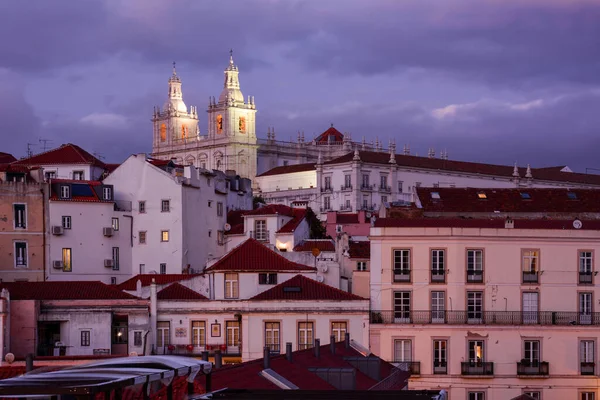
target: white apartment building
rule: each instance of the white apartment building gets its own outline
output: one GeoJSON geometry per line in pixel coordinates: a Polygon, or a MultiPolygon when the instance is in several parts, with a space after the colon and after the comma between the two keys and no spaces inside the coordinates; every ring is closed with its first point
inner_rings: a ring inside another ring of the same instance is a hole
{"type": "Polygon", "coordinates": [[[119,284],[132,276],[132,225],[131,202],[115,202],[114,197],[114,186],[97,181],[50,179],[49,218],[47,245],[49,262],[46,266],[45,280],[54,281],[101,281],[107,284],[119,284]]]}
{"type": "Polygon", "coordinates": [[[524,394],[543,400],[594,399],[598,396],[598,348],[600,316],[596,308],[598,297],[596,255],[600,249],[600,222],[596,220],[439,218],[379,219],[371,230],[370,293],[371,310],[370,345],[374,353],[412,372],[409,384],[410,389],[444,388],[449,392],[449,398],[476,400],[511,398],[524,394]]]}
{"type": "MultiPolygon", "coordinates": [[[[172,162],[149,159],[142,153],[130,157],[107,177],[103,183],[115,186],[115,200],[131,202],[133,221],[133,242],[132,263],[134,273],[178,274],[184,272],[202,271],[209,260],[220,257],[224,252],[224,229],[226,221],[228,192],[233,189],[227,187],[226,179],[208,171],[191,166],[179,167],[172,162]]],[[[251,192],[242,195],[251,197],[251,192]]]]}

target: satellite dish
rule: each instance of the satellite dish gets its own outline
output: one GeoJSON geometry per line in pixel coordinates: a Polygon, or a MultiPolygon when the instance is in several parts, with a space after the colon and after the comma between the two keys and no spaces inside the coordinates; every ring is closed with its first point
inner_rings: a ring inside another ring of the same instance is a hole
{"type": "Polygon", "coordinates": [[[576,219],[573,222],[573,227],[576,229],[581,229],[582,227],[582,222],[580,220],[576,219]]]}
{"type": "Polygon", "coordinates": [[[314,248],[313,248],[311,252],[314,257],[318,257],[320,255],[321,251],[316,247],[314,248]]]}
{"type": "Polygon", "coordinates": [[[231,230],[231,225],[229,223],[225,223],[224,226],[224,231],[228,232],[229,231],[231,230]]]}
{"type": "Polygon", "coordinates": [[[324,281],[324,277],[320,275],[317,276],[317,281],[321,283],[324,281]]]}
{"type": "Polygon", "coordinates": [[[372,216],[371,212],[367,212],[366,214],[366,218],[371,218],[371,214],[372,216]]]}

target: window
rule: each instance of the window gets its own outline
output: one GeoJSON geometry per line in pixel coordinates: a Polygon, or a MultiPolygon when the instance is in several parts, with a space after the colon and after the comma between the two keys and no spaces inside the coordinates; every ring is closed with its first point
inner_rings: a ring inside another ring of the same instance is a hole
{"type": "Polygon", "coordinates": [[[161,212],[170,212],[170,200],[162,200],[161,203],[161,212]]]}
{"type": "Polygon", "coordinates": [[[228,353],[238,353],[240,349],[239,350],[240,332],[240,325],[238,321],[226,321],[225,326],[226,324],[226,344],[228,353]]]}
{"type": "Polygon", "coordinates": [[[537,324],[539,316],[539,292],[522,292],[522,300],[523,324],[537,324]]]}
{"type": "Polygon", "coordinates": [[[61,196],[60,197],[64,199],[70,198],[70,186],[66,185],[61,185],[60,188],[60,192],[61,196]]]}
{"type": "Polygon", "coordinates": [[[71,229],[72,225],[71,220],[71,216],[62,216],[62,225],[63,229],[71,229]]]}
{"type": "Polygon", "coordinates": [[[302,350],[310,348],[314,346],[314,326],[313,322],[298,322],[298,350],[302,350]]]}
{"type": "Polygon", "coordinates": [[[595,342],[592,340],[580,340],[580,375],[595,375],[595,342]]]}
{"type": "Polygon", "coordinates": [[[259,284],[264,285],[276,285],[277,283],[277,274],[275,273],[260,273],[259,276],[259,284]]]}
{"type": "Polygon", "coordinates": [[[192,345],[195,347],[202,347],[206,345],[206,321],[192,321],[192,345]]]}
{"type": "Polygon", "coordinates": [[[224,235],[224,231],[222,230],[218,230],[217,233],[217,244],[220,245],[224,245],[225,243],[224,235]]]}
{"type": "Polygon", "coordinates": [[[387,196],[381,196],[381,200],[382,204],[387,203],[388,201],[388,200],[387,196]]]}
{"type": "Polygon", "coordinates": [[[112,200],[112,187],[108,186],[104,186],[103,189],[103,200],[112,200]]]}
{"type": "Polygon", "coordinates": [[[520,195],[522,199],[531,199],[531,197],[529,193],[525,192],[521,192],[520,195]]]}
{"type": "Polygon", "coordinates": [[[344,176],[344,188],[346,189],[350,189],[352,187],[351,182],[351,175],[348,175],[348,174],[344,176]]]}
{"type": "Polygon", "coordinates": [[[430,192],[430,195],[431,199],[436,200],[442,199],[441,198],[440,193],[438,192],[430,192]]]}
{"type": "Polygon", "coordinates": [[[539,391],[524,391],[523,393],[527,395],[536,400],[541,400],[541,392],[539,391]]]}
{"type": "Polygon", "coordinates": [[[145,272],[145,264],[139,264],[139,274],[144,274],[145,272]]]}
{"type": "Polygon", "coordinates": [[[581,392],[581,400],[595,400],[595,393],[593,392],[581,392]]]}
{"type": "Polygon", "coordinates": [[[15,229],[25,229],[26,227],[26,205],[24,204],[14,204],[13,206],[14,218],[14,225],[15,229]]]}
{"type": "Polygon", "coordinates": [[[56,171],[47,171],[49,172],[45,172],[45,179],[48,180],[56,178],[56,171]]]}
{"type": "Polygon", "coordinates": [[[327,190],[331,190],[331,176],[330,178],[329,176],[324,178],[324,189],[327,190]]]}
{"type": "Polygon", "coordinates": [[[14,246],[15,248],[15,265],[18,269],[19,268],[27,267],[27,242],[15,242],[14,246]]]}
{"type": "Polygon", "coordinates": [[[394,250],[394,270],[393,270],[395,282],[410,282],[410,249],[402,249],[400,250],[394,250]]]}
{"type": "Polygon", "coordinates": [[[357,270],[360,271],[367,271],[367,262],[365,261],[358,261],[357,264],[357,270]]]}
{"type": "Polygon", "coordinates": [[[485,393],[483,392],[470,392],[472,391],[468,392],[468,400],[485,400],[485,393]]]}
{"type": "Polygon", "coordinates": [[[483,292],[479,291],[467,291],[467,315],[469,323],[481,323],[483,316],[483,292]]]}
{"type": "Polygon", "coordinates": [[[540,358],[540,341],[536,340],[524,340],[524,357],[523,361],[531,366],[535,367],[539,366],[540,358]]]}
{"type": "Polygon", "coordinates": [[[593,284],[592,278],[593,264],[593,255],[591,251],[579,251],[579,284],[593,284]]]}
{"type": "Polygon", "coordinates": [[[114,270],[119,270],[119,247],[113,247],[112,250],[113,267],[111,268],[114,270]]]}
{"type": "Polygon", "coordinates": [[[126,344],[128,339],[127,330],[127,321],[119,320],[113,317],[112,334],[112,344],[126,344]]]}
{"type": "Polygon", "coordinates": [[[483,250],[477,249],[467,250],[467,283],[483,283],[483,250]]]}
{"type": "Polygon", "coordinates": [[[363,188],[368,188],[370,187],[369,182],[369,176],[368,174],[364,174],[363,176],[362,174],[362,184],[363,188]]]}
{"type": "Polygon", "coordinates": [[[478,198],[484,200],[482,199],[487,199],[487,194],[484,192],[478,192],[477,194],[478,198]]]}
{"type": "Polygon", "coordinates": [[[585,324],[587,325],[592,323],[592,315],[593,311],[592,307],[593,303],[592,297],[593,298],[592,292],[579,292],[579,324],[585,324]]]}
{"type": "Polygon", "coordinates": [[[84,347],[90,346],[91,336],[91,332],[88,330],[82,330],[81,333],[81,346],[84,347]]]}
{"type": "Polygon", "coordinates": [[[73,180],[84,180],[84,171],[73,171],[73,180]]]}
{"type": "Polygon", "coordinates": [[[468,343],[468,354],[469,360],[468,358],[469,363],[473,365],[481,364],[485,360],[484,355],[484,342],[481,340],[469,340],[468,343]]]}
{"type": "Polygon", "coordinates": [[[331,332],[334,337],[336,342],[340,342],[345,340],[345,338],[347,330],[347,322],[339,322],[335,321],[331,323],[331,332]]]}
{"type": "Polygon", "coordinates": [[[574,192],[567,192],[568,199],[573,200],[577,200],[577,194],[574,192]]]}
{"type": "Polygon", "coordinates": [[[208,230],[208,237],[211,237],[212,235],[212,230],[208,230]]]}
{"type": "MultiPolygon", "coordinates": [[[[394,341],[394,363],[408,363],[412,362],[412,341],[408,339],[399,339],[394,341]]],[[[404,369],[402,365],[400,367],[404,369]]]]}
{"type": "Polygon", "coordinates": [[[268,233],[266,229],[266,220],[255,220],[254,225],[255,230],[254,233],[254,237],[256,240],[263,241],[267,241],[268,239],[268,233]]]}
{"type": "Polygon", "coordinates": [[[265,346],[269,348],[271,352],[278,353],[280,352],[280,322],[265,322],[265,346]]]}
{"type": "Polygon", "coordinates": [[[447,340],[439,340],[437,339],[433,341],[433,374],[447,374],[447,340]]]}
{"type": "Polygon", "coordinates": [[[134,331],[134,346],[139,347],[143,346],[142,335],[142,331],[134,331]]]}
{"type": "Polygon", "coordinates": [[[223,203],[221,202],[217,202],[217,216],[223,216],[223,203]]]}
{"type": "Polygon", "coordinates": [[[64,248],[62,249],[62,253],[63,271],[66,272],[71,272],[72,270],[72,249],[70,248],[64,248]]]}
{"type": "Polygon", "coordinates": [[[445,282],[445,250],[441,249],[432,249],[431,252],[431,282],[445,282]]]}
{"type": "Polygon", "coordinates": [[[212,206],[212,200],[209,200],[208,203],[208,207],[211,208],[212,206]]]}
{"type": "Polygon", "coordinates": [[[381,175],[380,178],[380,188],[384,190],[387,189],[387,175],[381,175]]]}
{"type": "Polygon", "coordinates": [[[116,285],[117,283],[117,278],[115,277],[111,277],[111,285],[116,285]]]}
{"type": "Polygon", "coordinates": [[[140,231],[139,230],[138,235],[139,244],[146,244],[146,231],[140,231]]]}
{"type": "Polygon", "coordinates": [[[139,213],[145,213],[146,211],[146,202],[144,201],[139,201],[138,204],[138,209],[139,213]]]}
{"type": "Polygon", "coordinates": [[[398,191],[399,193],[403,193],[403,181],[398,181],[398,191]]]}
{"type": "Polygon", "coordinates": [[[522,250],[522,263],[523,279],[523,283],[538,283],[539,261],[539,250],[522,250]]]}
{"type": "Polygon", "coordinates": [[[164,230],[162,231],[161,232],[161,242],[168,242],[169,240],[169,232],[168,230],[164,230]]]}
{"type": "Polygon", "coordinates": [[[431,291],[431,313],[432,323],[445,323],[445,291],[431,291]]]}
{"type": "Polygon", "coordinates": [[[119,219],[117,217],[113,217],[112,220],[112,227],[114,231],[118,231],[119,229],[119,219]]]}
{"type": "Polygon", "coordinates": [[[160,266],[160,274],[166,274],[167,264],[165,263],[161,263],[160,266]]]}
{"type": "Polygon", "coordinates": [[[238,273],[225,273],[225,299],[235,299],[239,297],[239,288],[238,273]]]}
{"type": "Polygon", "coordinates": [[[364,210],[368,209],[368,198],[366,195],[363,199],[363,208],[364,210]]]}
{"type": "Polygon", "coordinates": [[[323,198],[324,202],[324,210],[329,210],[331,207],[330,201],[330,197],[328,196],[326,196],[323,198]]]}
{"type": "Polygon", "coordinates": [[[166,321],[157,321],[157,335],[156,342],[157,348],[162,349],[164,355],[164,350],[170,343],[170,322],[166,321]]]}
{"type": "Polygon", "coordinates": [[[394,316],[395,322],[400,323],[410,323],[411,317],[411,292],[407,291],[402,291],[400,292],[394,292],[394,316]]]}

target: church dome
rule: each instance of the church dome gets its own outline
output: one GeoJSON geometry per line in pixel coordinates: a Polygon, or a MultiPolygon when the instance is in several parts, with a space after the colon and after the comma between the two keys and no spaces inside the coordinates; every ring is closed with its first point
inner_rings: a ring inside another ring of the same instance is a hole
{"type": "Polygon", "coordinates": [[[168,110],[170,108],[176,110],[181,113],[187,113],[187,107],[183,100],[175,98],[171,98],[166,101],[164,105],[164,110],[168,110]]]}

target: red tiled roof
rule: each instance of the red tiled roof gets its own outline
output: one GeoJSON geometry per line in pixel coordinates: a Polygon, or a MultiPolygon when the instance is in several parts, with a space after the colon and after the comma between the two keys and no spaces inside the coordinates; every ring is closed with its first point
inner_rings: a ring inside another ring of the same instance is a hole
{"type": "Polygon", "coordinates": [[[2,172],[17,173],[29,173],[30,171],[38,169],[40,167],[34,167],[22,165],[8,164],[1,164],[0,167],[0,171],[2,172]]]}
{"type": "MultiPolygon", "coordinates": [[[[505,220],[501,218],[478,219],[460,218],[413,218],[409,219],[397,218],[382,218],[375,221],[375,227],[389,227],[408,228],[421,227],[426,228],[430,227],[441,228],[480,228],[501,229],[505,229],[505,220]]],[[[573,220],[528,219],[513,219],[514,225],[514,229],[530,229],[553,230],[577,230],[573,225],[573,220]]],[[[600,220],[581,220],[582,224],[581,230],[600,230],[600,220]]]]}
{"type": "Polygon", "coordinates": [[[355,295],[324,284],[302,275],[296,275],[296,276],[274,287],[251,298],[250,300],[330,300],[339,301],[366,300],[363,298],[355,295]]]}
{"type": "Polygon", "coordinates": [[[106,163],[105,166],[108,173],[110,173],[117,169],[121,164],[119,163],[106,163]]]}
{"type": "Polygon", "coordinates": [[[358,213],[337,213],[336,216],[336,223],[341,224],[354,224],[359,223],[359,218],[358,213]]]}
{"type": "Polygon", "coordinates": [[[144,287],[150,286],[153,279],[157,285],[164,285],[172,283],[191,279],[198,276],[198,274],[139,274],[123,282],[117,286],[121,290],[125,290],[132,291],[137,289],[137,281],[140,280],[143,288],[144,287]]]}
{"type": "Polygon", "coordinates": [[[1,366],[0,369],[0,380],[5,379],[7,379],[19,376],[25,374],[26,370],[25,366],[1,366]]]}
{"type": "Polygon", "coordinates": [[[518,396],[510,400],[535,400],[534,398],[530,396],[525,394],[522,394],[518,396]]]}
{"type": "Polygon", "coordinates": [[[86,164],[105,168],[105,164],[97,158],[80,147],[69,142],[68,144],[64,144],[57,148],[35,155],[31,157],[15,161],[14,164],[23,165],[32,165],[75,164],[86,164]]]}
{"type": "Polygon", "coordinates": [[[517,188],[495,189],[461,188],[417,188],[417,194],[425,213],[463,212],[474,213],[478,212],[493,213],[497,211],[507,213],[600,213],[600,190],[594,189],[567,189],[517,188]],[[436,198],[431,197],[433,192],[436,198]],[[479,195],[486,197],[481,199],[479,195]]]}
{"type": "Polygon", "coordinates": [[[335,128],[334,129],[333,125],[315,139],[315,142],[320,143],[330,143],[329,138],[330,137],[334,137],[333,141],[334,143],[338,143],[343,141],[344,135],[335,128]]]}
{"type": "Polygon", "coordinates": [[[0,289],[6,288],[10,295],[11,300],[117,300],[138,299],[137,297],[123,292],[114,285],[107,285],[98,281],[58,281],[54,282],[4,282],[0,284],[0,289]]]}
{"type": "Polygon", "coordinates": [[[177,282],[175,282],[157,293],[157,299],[160,300],[208,300],[208,298],[197,292],[189,288],[184,286],[177,282]]]}
{"type": "Polygon", "coordinates": [[[298,252],[311,251],[316,248],[322,252],[335,252],[335,245],[332,239],[322,239],[320,240],[304,240],[298,244],[294,247],[293,251],[298,252]]]}
{"type": "Polygon", "coordinates": [[[306,209],[292,208],[293,218],[289,221],[276,232],[278,233],[293,233],[295,230],[305,218],[307,211],[306,209]]]}
{"type": "Polygon", "coordinates": [[[350,258],[355,259],[370,259],[370,241],[350,241],[349,246],[349,254],[350,258]]]}
{"type": "Polygon", "coordinates": [[[316,163],[306,163],[304,164],[299,164],[284,166],[279,166],[271,169],[256,176],[258,177],[283,174],[292,173],[311,171],[316,170],[316,163]]]}
{"type": "Polygon", "coordinates": [[[230,230],[224,233],[230,235],[233,234],[244,234],[244,220],[243,215],[249,211],[243,210],[230,210],[227,215],[227,223],[230,224],[231,228],[230,230]]]}
{"type": "MultiPolygon", "coordinates": [[[[471,162],[448,160],[400,154],[396,154],[396,161],[397,165],[404,167],[474,174],[512,178],[513,166],[497,165],[471,162]]],[[[600,185],[600,175],[575,173],[571,172],[562,172],[558,171],[554,168],[544,168],[536,169],[532,168],[532,175],[535,180],[540,180],[566,182],[594,185],[600,185]]],[[[389,165],[389,153],[385,152],[360,151],[360,160],[365,163],[389,165]]],[[[338,164],[351,162],[355,153],[351,152],[350,153],[324,163],[326,165],[338,164]]],[[[519,168],[519,176],[524,179],[526,172],[526,168],[519,168]]]]}
{"type": "Polygon", "coordinates": [[[12,155],[13,154],[2,152],[0,152],[0,164],[4,164],[13,162],[18,160],[12,155]]]}
{"type": "Polygon", "coordinates": [[[214,264],[205,270],[205,272],[226,271],[314,271],[316,268],[293,262],[280,255],[254,239],[250,238],[238,246],[233,249],[214,264]]]}
{"type": "Polygon", "coordinates": [[[258,215],[262,216],[263,215],[283,215],[291,217],[295,216],[294,215],[294,209],[286,205],[280,204],[269,204],[264,206],[257,209],[248,211],[244,213],[244,216],[258,215]]]}

